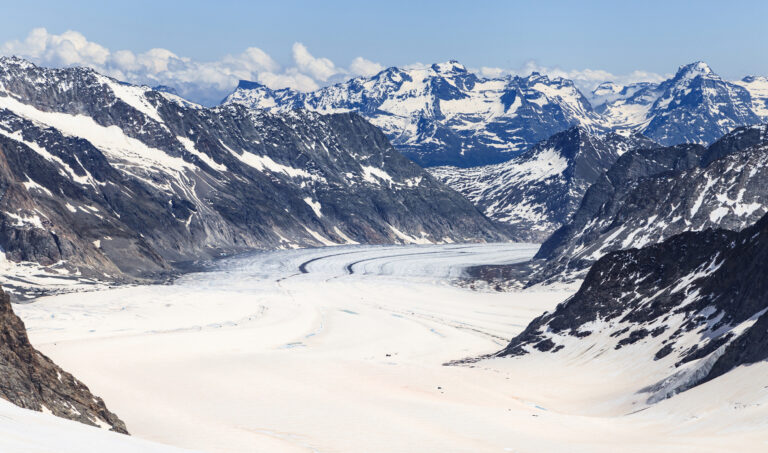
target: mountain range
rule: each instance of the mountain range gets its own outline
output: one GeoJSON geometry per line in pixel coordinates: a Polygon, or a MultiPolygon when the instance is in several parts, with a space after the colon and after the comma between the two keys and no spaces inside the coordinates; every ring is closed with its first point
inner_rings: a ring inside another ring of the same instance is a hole
{"type": "Polygon", "coordinates": [[[258,83],[242,81],[235,91],[222,102],[226,105],[235,103],[273,111],[300,109],[323,112],[356,111],[380,128],[401,152],[423,166],[448,165],[471,166],[505,161],[533,144],[573,125],[596,125],[598,120],[589,103],[570,80],[538,74],[528,76],[493,79],[480,78],[455,60],[417,69],[389,68],[369,78],[361,77],[307,93],[287,89],[272,90],[258,83]]]}
{"type": "Polygon", "coordinates": [[[407,69],[392,67],[370,77],[361,77],[306,93],[288,89],[273,90],[259,83],[244,81],[222,102],[226,105],[235,103],[271,111],[308,110],[326,113],[356,111],[383,130],[396,148],[422,166],[443,166],[470,167],[498,163],[511,159],[537,143],[573,126],[579,126],[593,133],[621,132],[625,135],[640,133],[659,144],[667,146],[684,143],[709,144],[734,128],[768,120],[768,83],[765,78],[750,76],[738,82],[729,82],[716,74],[703,61],[681,66],[673,77],[660,83],[639,83],[622,86],[609,82],[599,85],[593,92],[583,95],[571,80],[534,73],[528,76],[480,77],[455,61],[424,67],[407,69]]]}
{"type": "MultiPolygon", "coordinates": [[[[597,260],[610,252],[656,244],[680,233],[715,228],[739,231],[753,224],[768,211],[768,124],[738,128],[707,147],[694,144],[669,146],[641,146],[622,154],[583,191],[574,209],[562,224],[547,236],[531,262],[507,266],[482,266],[472,270],[473,276],[500,286],[529,286],[559,282],[573,282],[582,279],[597,260]]],[[[543,191],[545,179],[537,185],[530,185],[532,190],[543,191]]]]}

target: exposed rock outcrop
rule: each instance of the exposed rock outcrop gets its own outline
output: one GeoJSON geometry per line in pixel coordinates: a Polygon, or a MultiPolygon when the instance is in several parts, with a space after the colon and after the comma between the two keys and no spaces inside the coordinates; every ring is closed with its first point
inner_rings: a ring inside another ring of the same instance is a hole
{"type": "Polygon", "coordinates": [[[127,434],[126,426],[116,415],[108,410],[102,399],[93,395],[86,386],[54,363],[31,345],[23,323],[13,312],[9,296],[0,287],[0,397],[5,399],[23,408],[51,413],[57,416],[127,434]]]}

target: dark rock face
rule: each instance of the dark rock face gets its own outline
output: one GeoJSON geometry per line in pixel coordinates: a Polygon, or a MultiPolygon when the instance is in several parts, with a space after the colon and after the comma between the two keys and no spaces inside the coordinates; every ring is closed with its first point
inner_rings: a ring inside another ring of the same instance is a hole
{"type": "Polygon", "coordinates": [[[679,145],[675,147],[633,151],[625,155],[590,187],[574,217],[545,241],[535,258],[542,261],[540,270],[534,274],[531,284],[554,278],[569,278],[580,274],[599,258],[610,251],[630,248],[660,242],[678,233],[719,227],[737,231],[751,225],[768,211],[768,126],[755,126],[736,130],[707,148],[697,145],[679,145]]]}
{"type": "Polygon", "coordinates": [[[48,411],[54,415],[94,426],[109,426],[112,431],[128,434],[125,425],[117,416],[108,410],[101,399],[91,394],[87,387],[55,364],[48,358],[33,348],[28,339],[23,322],[13,312],[9,296],[0,289],[0,397],[5,399],[23,408],[39,411],[48,411]]]}
{"type": "Polygon", "coordinates": [[[389,68],[369,78],[360,77],[309,93],[304,93],[287,89],[272,90],[258,83],[243,81],[233,93],[224,100],[224,104],[238,103],[257,108],[278,111],[303,109],[321,112],[356,111],[382,129],[398,150],[422,166],[448,165],[466,167],[503,162],[556,133],[576,125],[592,129],[599,120],[589,103],[570,80],[549,77],[535,73],[526,77],[482,78],[470,72],[458,62],[452,61],[421,69],[389,68]]]}
{"type": "Polygon", "coordinates": [[[768,215],[754,225],[739,232],[711,229],[680,234],[659,244],[607,254],[593,265],[578,292],[554,311],[537,318],[498,355],[525,355],[536,350],[555,352],[582,349],[599,342],[604,347],[611,346],[617,350],[637,344],[641,347],[630,353],[637,355],[640,351],[651,355],[636,360],[661,361],[669,365],[670,377],[643,391],[651,393],[649,401],[653,402],[720,376],[738,366],[768,359],[768,234],[768,215]]]}
{"type": "Polygon", "coordinates": [[[44,69],[20,59],[0,59],[0,219],[0,246],[10,260],[62,266],[73,276],[115,280],[158,277],[171,272],[178,263],[241,250],[347,243],[375,243],[507,240],[507,234],[477,211],[469,202],[396,151],[377,128],[354,113],[327,115],[297,111],[277,114],[253,111],[236,104],[206,110],[170,94],[123,84],[83,68],[44,69]]]}
{"type": "Polygon", "coordinates": [[[454,167],[437,167],[429,169],[432,174],[468,198],[489,217],[500,222],[509,224],[515,237],[521,240],[541,242],[572,217],[588,188],[628,150],[656,147],[655,143],[639,135],[626,137],[611,133],[604,135],[593,134],[580,127],[575,127],[554,135],[548,139],[539,143],[521,155],[501,164],[463,169],[454,167]]]}

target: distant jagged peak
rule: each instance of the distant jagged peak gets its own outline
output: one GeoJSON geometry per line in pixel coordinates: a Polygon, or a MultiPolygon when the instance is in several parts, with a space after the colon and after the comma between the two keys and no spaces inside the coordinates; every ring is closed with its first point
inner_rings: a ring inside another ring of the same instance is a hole
{"type": "Polygon", "coordinates": [[[7,71],[34,71],[38,74],[42,74],[46,76],[57,76],[61,74],[69,74],[73,76],[91,75],[92,76],[107,77],[121,83],[128,85],[134,85],[126,82],[122,82],[100,73],[94,69],[86,66],[71,65],[62,67],[54,67],[38,65],[27,59],[16,56],[0,56],[0,67],[7,71]]]}
{"type": "Polygon", "coordinates": [[[674,79],[693,79],[699,76],[714,77],[720,78],[711,68],[708,64],[702,61],[697,61],[686,65],[683,65],[679,67],[674,79]]]}
{"type": "Polygon", "coordinates": [[[591,91],[593,96],[602,96],[606,95],[617,94],[621,92],[624,88],[624,86],[612,81],[606,81],[601,83],[591,91]]]}
{"type": "Polygon", "coordinates": [[[748,75],[741,79],[742,82],[748,83],[761,82],[768,83],[768,76],[762,76],[748,75]]]}
{"type": "Polygon", "coordinates": [[[261,83],[254,81],[240,79],[236,88],[237,89],[250,89],[271,90],[267,86],[261,83]]]}
{"type": "Polygon", "coordinates": [[[566,80],[559,77],[550,77],[548,74],[535,71],[528,74],[530,75],[519,77],[526,80],[533,82],[538,82],[549,83],[550,81],[561,80],[566,80]]]}
{"type": "Polygon", "coordinates": [[[7,65],[21,66],[26,68],[31,67],[36,67],[36,65],[30,61],[26,59],[13,55],[11,56],[0,56],[0,65],[6,66],[7,65]]]}
{"type": "Polygon", "coordinates": [[[164,93],[170,94],[176,96],[180,96],[178,90],[172,86],[164,85],[160,84],[162,85],[157,85],[152,87],[153,90],[164,93]]]}
{"type": "Polygon", "coordinates": [[[462,73],[468,72],[466,67],[462,64],[456,60],[453,59],[446,62],[439,63],[435,63],[431,66],[432,70],[439,74],[462,73]]]}

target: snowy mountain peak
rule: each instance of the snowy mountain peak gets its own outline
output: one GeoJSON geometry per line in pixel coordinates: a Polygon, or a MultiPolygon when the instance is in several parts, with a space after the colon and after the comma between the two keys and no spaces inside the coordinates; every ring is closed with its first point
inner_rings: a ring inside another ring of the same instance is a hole
{"type": "Polygon", "coordinates": [[[12,65],[13,66],[19,66],[27,68],[31,67],[35,67],[34,63],[22,58],[15,56],[0,56],[0,66],[12,65]]]}
{"type": "Polygon", "coordinates": [[[614,82],[610,81],[605,82],[601,83],[592,91],[592,95],[596,97],[601,96],[620,93],[624,87],[614,82]]]}
{"type": "Polygon", "coordinates": [[[665,145],[671,145],[684,142],[693,143],[708,144],[737,127],[760,123],[760,118],[753,109],[750,92],[740,85],[726,81],[716,74],[704,62],[695,62],[680,68],[674,78],[666,81],[658,86],[659,96],[648,112],[649,123],[643,130],[648,136],[665,145]]]}
{"type": "Polygon", "coordinates": [[[676,78],[679,76],[692,78],[701,75],[705,76],[708,75],[712,75],[717,76],[712,70],[710,66],[706,63],[702,61],[698,61],[685,65],[680,66],[676,74],[676,78]]]}
{"type": "Polygon", "coordinates": [[[264,85],[258,82],[253,81],[243,80],[242,79],[238,81],[237,89],[262,89],[271,90],[264,85]]]}
{"type": "Polygon", "coordinates": [[[749,75],[751,76],[746,76],[740,81],[746,83],[750,83],[759,82],[768,83],[768,77],[766,76],[757,76],[749,75]]]}
{"type": "Polygon", "coordinates": [[[443,63],[436,63],[431,66],[432,70],[439,74],[464,73],[468,72],[465,66],[455,60],[451,60],[443,63]]]}
{"type": "Polygon", "coordinates": [[[538,82],[547,84],[552,83],[560,83],[568,79],[558,77],[554,77],[550,78],[549,74],[544,74],[537,72],[533,72],[527,76],[521,78],[530,82],[534,83],[538,82]]]}
{"type": "Polygon", "coordinates": [[[768,85],[760,82],[743,82],[732,83],[721,78],[706,63],[700,61],[680,66],[675,76],[659,84],[642,83],[625,86],[617,94],[610,85],[600,86],[593,93],[592,102],[607,127],[617,130],[639,131],[648,137],[663,145],[669,146],[682,143],[708,144],[737,127],[759,123],[762,117],[768,116],[768,85]],[[762,89],[765,96],[761,99],[753,99],[762,89]]]}

